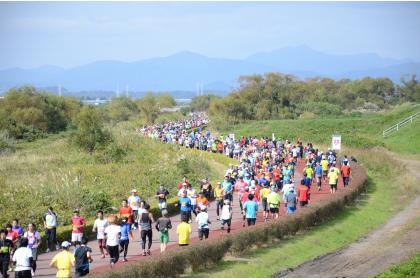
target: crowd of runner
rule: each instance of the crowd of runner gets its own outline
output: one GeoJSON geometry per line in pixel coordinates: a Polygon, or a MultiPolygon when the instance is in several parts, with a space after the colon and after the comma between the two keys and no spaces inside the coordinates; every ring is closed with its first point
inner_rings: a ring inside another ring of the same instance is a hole
{"type": "MultiPolygon", "coordinates": [[[[220,228],[228,233],[231,231],[233,207],[239,207],[242,215],[242,227],[256,225],[258,209],[262,209],[263,214],[260,222],[266,222],[270,219],[278,219],[281,213],[292,214],[299,207],[304,207],[310,203],[311,192],[320,191],[324,183],[328,182],[331,194],[335,193],[339,178],[342,177],[344,188],[349,184],[350,172],[350,160],[345,156],[337,165],[337,155],[332,149],[325,152],[318,150],[310,143],[304,146],[299,138],[294,144],[291,141],[243,136],[236,140],[234,135],[222,136],[215,136],[205,129],[209,122],[205,113],[191,113],[189,119],[142,127],[136,131],[146,136],[169,144],[178,145],[192,149],[224,154],[239,161],[237,165],[230,164],[222,181],[218,182],[213,186],[207,177],[202,180],[200,186],[193,186],[185,176],[178,186],[177,203],[181,216],[181,222],[174,230],[168,214],[168,203],[169,191],[163,186],[158,187],[155,197],[158,201],[161,217],[154,217],[150,211],[150,204],[139,196],[136,189],[132,189],[130,197],[123,200],[118,214],[111,214],[105,217],[103,210],[98,210],[92,231],[96,233],[97,243],[103,259],[109,256],[111,268],[117,263],[122,255],[122,262],[127,261],[127,254],[130,240],[138,229],[141,240],[141,255],[146,256],[151,255],[153,227],[159,232],[160,247],[161,253],[165,251],[169,240],[169,231],[176,230],[179,246],[188,246],[193,219],[198,225],[198,235],[200,240],[209,238],[211,222],[207,211],[215,211],[220,228]],[[303,177],[298,180],[295,171],[299,161],[305,161],[303,177]],[[209,207],[211,200],[215,200],[214,210],[209,207]]],[[[75,209],[71,218],[72,230],[71,242],[65,241],[59,246],[56,236],[57,224],[57,215],[50,206],[43,217],[47,251],[63,249],[51,259],[50,266],[57,268],[57,277],[72,277],[71,269],[75,266],[76,276],[80,277],[89,273],[89,264],[93,261],[91,248],[87,246],[88,239],[85,233],[86,219],[80,215],[80,209],[75,209]],[[72,246],[76,247],[73,253],[69,251],[72,246]]],[[[37,250],[41,243],[41,236],[34,224],[28,224],[25,231],[16,218],[0,232],[0,266],[2,277],[8,277],[9,272],[14,271],[16,277],[34,277],[36,270],[37,250]]]]}

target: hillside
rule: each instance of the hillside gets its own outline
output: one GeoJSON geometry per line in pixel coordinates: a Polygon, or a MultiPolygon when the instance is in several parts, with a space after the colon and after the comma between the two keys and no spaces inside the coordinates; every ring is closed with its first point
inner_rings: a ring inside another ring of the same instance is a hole
{"type": "Polygon", "coordinates": [[[403,130],[398,133],[393,133],[388,138],[383,138],[382,133],[383,129],[387,128],[420,110],[420,104],[405,104],[396,107],[392,110],[388,112],[376,114],[368,114],[355,117],[348,117],[348,116],[329,118],[320,118],[305,120],[301,119],[295,120],[282,120],[254,121],[235,126],[229,126],[223,129],[221,133],[230,133],[234,132],[236,137],[253,135],[260,136],[267,136],[271,137],[273,132],[276,138],[287,139],[294,141],[300,136],[305,143],[309,141],[320,144],[331,145],[331,136],[336,133],[341,134],[343,146],[357,148],[369,148],[377,146],[383,146],[393,151],[400,152],[407,154],[420,154],[420,129],[418,129],[420,123],[417,119],[412,125],[407,125],[403,130]],[[257,131],[254,127],[258,127],[257,131]]]}
{"type": "Polygon", "coordinates": [[[128,197],[131,189],[136,188],[141,196],[153,204],[157,203],[155,199],[149,199],[154,193],[160,184],[166,186],[173,196],[183,175],[187,175],[193,184],[206,177],[216,180],[222,176],[226,162],[225,156],[206,158],[199,154],[187,151],[179,154],[179,147],[165,145],[140,136],[131,129],[121,123],[111,129],[119,144],[127,148],[128,153],[122,162],[110,163],[103,163],[96,158],[68,143],[69,132],[65,132],[40,140],[28,143],[22,142],[17,144],[17,152],[0,156],[0,186],[4,195],[0,197],[0,223],[4,224],[19,216],[22,224],[32,222],[41,223],[42,216],[49,205],[53,206],[61,218],[60,224],[68,224],[73,208],[80,207],[86,216],[93,216],[98,209],[110,210],[120,208],[121,200],[128,197]]]}

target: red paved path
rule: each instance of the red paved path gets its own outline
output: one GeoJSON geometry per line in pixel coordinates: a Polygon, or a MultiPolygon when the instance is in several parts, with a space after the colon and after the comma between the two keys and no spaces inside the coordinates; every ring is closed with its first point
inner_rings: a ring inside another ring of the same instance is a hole
{"type": "MultiPolygon", "coordinates": [[[[158,233],[153,227],[153,235],[152,256],[141,256],[142,251],[141,248],[140,233],[136,230],[134,240],[130,240],[130,243],[127,258],[129,263],[152,257],[160,254],[160,244],[158,238],[158,233]]],[[[52,252],[39,255],[37,265],[36,277],[54,277],[57,270],[47,267],[50,261],[57,252],[52,252]]],[[[90,272],[97,272],[109,269],[109,256],[101,260],[99,250],[97,244],[97,240],[89,242],[88,246],[92,247],[94,261],[91,265],[90,272]]],[[[210,228],[210,238],[214,238],[228,233],[220,230],[220,224],[216,217],[216,212],[215,203],[211,202],[208,211],[211,223],[210,228]]],[[[237,197],[235,193],[233,204],[233,212],[231,232],[230,234],[234,234],[242,229],[242,217],[237,197]]],[[[311,204],[315,203],[321,199],[325,199],[330,196],[328,183],[323,181],[322,189],[319,193],[316,187],[316,183],[312,183],[311,204]]],[[[170,232],[170,243],[168,244],[167,251],[178,247],[177,242],[176,228],[180,221],[180,215],[171,217],[173,228],[170,232]]],[[[295,174],[295,185],[297,188],[302,177],[302,172],[306,162],[299,160],[295,174]]],[[[192,244],[199,242],[197,230],[197,226],[193,217],[192,228],[192,232],[190,242],[192,244]]],[[[259,209],[257,220],[257,225],[263,223],[262,210],[259,209]]],[[[285,215],[285,208],[283,202],[281,206],[281,215],[285,215]]],[[[340,176],[338,184],[339,189],[343,188],[343,184],[340,176]]],[[[117,267],[127,264],[122,262],[120,257],[120,261],[115,265],[117,267]]]]}

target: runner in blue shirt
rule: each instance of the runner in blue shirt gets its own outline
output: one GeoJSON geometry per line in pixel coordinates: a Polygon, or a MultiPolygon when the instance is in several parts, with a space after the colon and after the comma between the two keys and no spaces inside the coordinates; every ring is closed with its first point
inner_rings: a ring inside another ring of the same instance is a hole
{"type": "Polygon", "coordinates": [[[131,224],[129,224],[128,225],[126,217],[125,219],[124,217],[120,226],[121,231],[120,246],[120,253],[124,252],[123,262],[127,262],[127,258],[126,258],[128,250],[129,240],[129,236],[131,233],[131,224]]]}
{"type": "Polygon", "coordinates": [[[322,167],[319,162],[316,163],[315,172],[315,176],[317,183],[318,191],[322,190],[321,189],[321,184],[322,174],[323,172],[322,167]]]}
{"type": "Polygon", "coordinates": [[[233,190],[233,186],[231,182],[229,180],[229,176],[225,176],[225,178],[223,182],[222,183],[222,187],[224,190],[225,195],[225,199],[227,199],[231,201],[232,203],[233,196],[232,194],[233,190]]]}
{"type": "Polygon", "coordinates": [[[183,193],[182,192],[182,196],[179,200],[177,204],[178,205],[180,206],[181,216],[181,217],[183,216],[188,217],[188,221],[191,222],[191,214],[192,206],[190,198],[187,197],[187,192],[185,189],[183,193]]]}
{"type": "Polygon", "coordinates": [[[256,221],[257,214],[258,208],[258,203],[253,200],[254,196],[253,194],[249,194],[248,197],[248,201],[245,202],[243,206],[243,210],[245,213],[248,225],[249,226],[255,225],[256,221]]]}

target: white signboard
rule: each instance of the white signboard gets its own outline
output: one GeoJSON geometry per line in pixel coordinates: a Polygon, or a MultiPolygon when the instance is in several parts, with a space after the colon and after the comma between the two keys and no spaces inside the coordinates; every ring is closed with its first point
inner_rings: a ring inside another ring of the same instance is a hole
{"type": "Polygon", "coordinates": [[[231,133],[230,135],[229,133],[229,138],[233,140],[235,140],[235,134],[231,133]]]}
{"type": "Polygon", "coordinates": [[[272,135],[272,141],[275,141],[275,136],[273,132],[272,135]]]}
{"type": "Polygon", "coordinates": [[[335,150],[340,150],[341,148],[341,135],[333,135],[332,138],[332,149],[335,150]]]}

